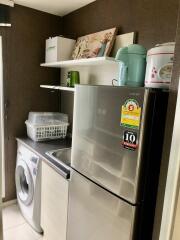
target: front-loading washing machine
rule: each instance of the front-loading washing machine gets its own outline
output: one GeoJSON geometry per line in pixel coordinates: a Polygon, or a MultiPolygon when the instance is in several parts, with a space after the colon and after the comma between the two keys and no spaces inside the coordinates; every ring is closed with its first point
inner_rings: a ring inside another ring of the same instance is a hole
{"type": "Polygon", "coordinates": [[[17,200],[22,214],[27,221],[37,232],[41,233],[42,229],[40,225],[41,207],[41,161],[39,157],[33,152],[29,150],[26,146],[18,142],[17,156],[17,160],[15,174],[16,190],[17,196],[17,200]]]}

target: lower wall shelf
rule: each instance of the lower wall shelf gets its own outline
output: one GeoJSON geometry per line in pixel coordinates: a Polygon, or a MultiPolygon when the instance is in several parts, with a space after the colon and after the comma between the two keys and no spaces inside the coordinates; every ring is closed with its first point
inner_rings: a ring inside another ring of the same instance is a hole
{"type": "Polygon", "coordinates": [[[75,88],[62,86],[58,86],[46,85],[40,85],[41,88],[46,88],[50,89],[59,90],[66,91],[75,92],[75,88]]]}

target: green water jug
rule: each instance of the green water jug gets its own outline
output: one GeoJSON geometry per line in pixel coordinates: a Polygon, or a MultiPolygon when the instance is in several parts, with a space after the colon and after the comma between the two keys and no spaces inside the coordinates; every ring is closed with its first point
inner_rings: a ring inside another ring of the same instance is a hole
{"type": "Polygon", "coordinates": [[[133,44],[126,47],[120,48],[117,53],[115,58],[119,63],[119,69],[118,86],[122,86],[126,85],[134,87],[140,87],[144,86],[145,73],[146,67],[146,61],[147,49],[142,46],[138,44],[133,44]]]}

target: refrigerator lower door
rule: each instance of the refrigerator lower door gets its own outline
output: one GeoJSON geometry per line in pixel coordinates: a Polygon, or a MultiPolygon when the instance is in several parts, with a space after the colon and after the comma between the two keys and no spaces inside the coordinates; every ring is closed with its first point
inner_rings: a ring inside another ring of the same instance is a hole
{"type": "Polygon", "coordinates": [[[133,239],[134,224],[135,220],[135,215],[136,207],[130,205],[97,185],[88,179],[84,177],[75,171],[72,171],[71,180],[70,179],[69,198],[68,220],[67,235],[67,240],[129,240],[133,239]]]}

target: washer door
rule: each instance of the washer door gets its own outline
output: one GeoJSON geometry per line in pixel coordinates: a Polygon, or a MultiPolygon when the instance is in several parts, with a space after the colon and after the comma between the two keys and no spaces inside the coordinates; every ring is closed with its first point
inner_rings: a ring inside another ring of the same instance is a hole
{"type": "Polygon", "coordinates": [[[33,199],[34,191],[33,179],[30,171],[28,166],[24,160],[19,160],[17,165],[16,168],[16,172],[15,176],[16,180],[16,185],[17,197],[27,206],[31,203],[33,199]]]}

